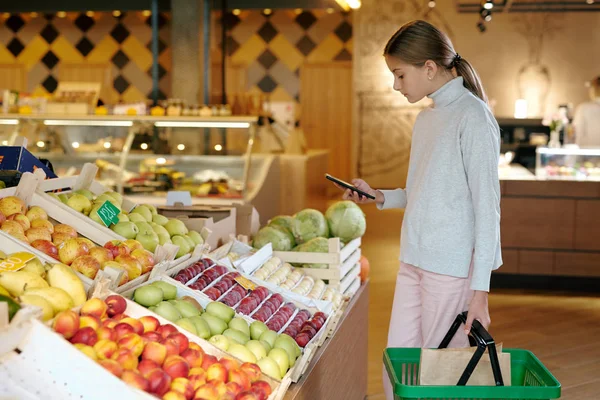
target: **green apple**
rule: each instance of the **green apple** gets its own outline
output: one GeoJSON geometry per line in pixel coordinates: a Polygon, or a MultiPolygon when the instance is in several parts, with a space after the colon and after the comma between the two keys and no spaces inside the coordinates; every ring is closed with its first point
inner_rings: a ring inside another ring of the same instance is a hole
{"type": "Polygon", "coordinates": [[[235,329],[243,333],[249,338],[250,338],[250,330],[247,321],[240,317],[235,317],[230,321],[228,325],[230,329],[235,329]]]}
{"type": "Polygon", "coordinates": [[[127,239],[135,239],[139,233],[138,227],[132,222],[119,222],[111,227],[112,230],[119,235],[124,237],[127,239]]]}
{"type": "Polygon", "coordinates": [[[145,286],[141,286],[135,290],[133,299],[137,303],[142,305],[146,307],[155,306],[163,301],[163,293],[161,289],[157,287],[150,285],[145,286]]]}
{"type": "Polygon", "coordinates": [[[79,189],[72,192],[75,193],[80,194],[84,196],[90,200],[91,201],[93,201],[95,196],[90,190],[86,189],[79,189]]]}
{"type": "Polygon", "coordinates": [[[248,335],[247,337],[243,332],[237,331],[239,330],[229,328],[224,331],[223,334],[235,342],[243,345],[243,344],[247,343],[250,339],[248,335]]]}
{"type": "Polygon", "coordinates": [[[229,347],[227,351],[228,353],[241,360],[242,362],[255,363],[257,362],[256,356],[249,350],[243,345],[236,343],[230,343],[229,347]]]}
{"type": "Polygon", "coordinates": [[[200,315],[200,311],[190,303],[180,300],[179,299],[175,305],[175,306],[184,318],[187,318],[200,315]]]}
{"type": "Polygon", "coordinates": [[[208,340],[211,336],[210,326],[208,324],[201,316],[194,316],[189,318],[194,324],[197,332],[197,336],[198,336],[206,340],[208,340]]]}
{"type": "Polygon", "coordinates": [[[166,300],[171,300],[176,298],[177,296],[177,288],[173,285],[163,281],[156,281],[151,284],[152,286],[159,287],[163,292],[163,298],[166,300]]]}
{"type": "Polygon", "coordinates": [[[227,328],[227,323],[219,318],[214,316],[207,313],[203,313],[202,317],[206,322],[210,328],[211,336],[218,335],[222,334],[227,328]]]}
{"type": "Polygon", "coordinates": [[[265,348],[262,343],[256,340],[250,340],[245,344],[246,348],[250,350],[255,356],[257,360],[259,360],[267,356],[267,352],[265,348]]]}
{"type": "MultiPolygon", "coordinates": [[[[284,333],[283,333],[278,336],[276,343],[278,339],[279,341],[283,340],[287,340],[292,346],[295,350],[295,352],[296,358],[300,356],[301,354],[301,350],[300,348],[294,339],[290,336],[284,333]]],[[[278,347],[274,345],[273,347],[278,347]]]]}
{"type": "Polygon", "coordinates": [[[186,239],[182,236],[176,235],[171,238],[173,244],[179,246],[179,249],[176,258],[179,258],[191,252],[192,249],[186,239]]]}
{"type": "Polygon", "coordinates": [[[220,302],[213,301],[206,306],[206,313],[219,318],[227,323],[231,321],[235,315],[235,311],[230,307],[220,302]]]}
{"type": "Polygon", "coordinates": [[[267,342],[272,349],[273,347],[278,335],[276,331],[267,330],[261,335],[259,340],[267,342]]]}
{"type": "Polygon", "coordinates": [[[150,210],[153,217],[156,215],[158,215],[157,210],[155,206],[150,204],[145,204],[146,207],[150,210]]]}
{"type": "Polygon", "coordinates": [[[196,231],[190,230],[187,236],[191,238],[194,241],[195,245],[199,245],[204,244],[204,240],[200,234],[196,231]]]}
{"type": "Polygon", "coordinates": [[[148,222],[152,221],[152,213],[150,209],[145,205],[139,205],[129,214],[139,214],[143,216],[146,222],[148,222]]]}
{"type": "Polygon", "coordinates": [[[121,206],[123,202],[123,198],[121,194],[113,191],[108,191],[102,194],[105,194],[112,197],[113,198],[114,198],[121,206]]]}
{"type": "Polygon", "coordinates": [[[60,197],[55,193],[49,192],[50,193],[46,193],[50,196],[54,198],[59,201],[61,201],[60,197]]]}
{"type": "Polygon", "coordinates": [[[78,212],[88,215],[92,208],[92,202],[88,198],[81,194],[75,193],[71,196],[70,196],[66,204],[71,208],[78,212]]]}
{"type": "Polygon", "coordinates": [[[126,214],[122,213],[120,213],[119,215],[118,213],[119,222],[128,222],[130,221],[128,216],[126,214]]]}
{"type": "Polygon", "coordinates": [[[172,244],[172,241],[169,235],[167,234],[166,236],[162,234],[160,234],[158,235],[159,239],[159,244],[161,245],[168,244],[172,244]]]}
{"type": "MultiPolygon", "coordinates": [[[[157,314],[170,321],[173,322],[177,321],[182,318],[180,312],[173,305],[166,301],[161,301],[156,307],[155,311],[157,314]]],[[[153,289],[160,290],[159,288],[153,287],[153,289]]],[[[161,293],[162,296],[162,290],[161,293]]],[[[150,287],[152,286],[147,286],[150,287]]]]}
{"type": "Polygon", "coordinates": [[[163,226],[156,224],[155,225],[151,225],[152,228],[155,233],[160,237],[161,235],[169,238],[170,240],[170,236],[166,229],[163,226]]]}
{"type": "Polygon", "coordinates": [[[278,365],[280,369],[281,376],[285,375],[290,366],[290,362],[288,354],[284,349],[278,348],[274,348],[268,353],[268,357],[275,361],[278,365]]]}
{"type": "Polygon", "coordinates": [[[222,335],[216,335],[212,337],[208,340],[208,341],[215,346],[224,351],[227,351],[230,345],[230,341],[226,336],[222,335]]]}
{"type": "Polygon", "coordinates": [[[168,218],[164,216],[159,214],[154,214],[156,215],[153,215],[152,221],[158,224],[159,225],[164,226],[169,220],[168,218]]]}
{"type": "Polygon", "coordinates": [[[150,225],[146,222],[134,222],[134,223],[138,228],[140,233],[150,233],[148,232],[154,233],[154,231],[150,225]]]}
{"type": "Polygon", "coordinates": [[[183,221],[176,219],[169,219],[169,220],[164,226],[165,228],[171,236],[180,235],[185,235],[189,232],[183,221]]]}
{"type": "Polygon", "coordinates": [[[272,359],[268,357],[265,357],[257,361],[257,364],[260,368],[262,372],[269,376],[278,380],[281,380],[283,376],[281,373],[281,370],[278,364],[272,359]]]}
{"type": "Polygon", "coordinates": [[[269,330],[269,329],[263,322],[259,321],[253,321],[250,325],[249,329],[251,338],[254,340],[259,340],[261,336],[264,332],[269,330]]]}
{"type": "Polygon", "coordinates": [[[267,353],[272,349],[272,347],[267,341],[263,340],[259,340],[259,341],[263,346],[265,349],[267,353]]]}
{"type": "Polygon", "coordinates": [[[140,214],[134,213],[132,213],[128,215],[129,220],[133,222],[147,222],[144,217],[140,214]]]}
{"type": "Polygon", "coordinates": [[[197,331],[195,327],[195,324],[189,320],[190,319],[183,317],[185,318],[180,319],[175,322],[175,324],[181,327],[187,331],[192,333],[197,336],[197,331]]]}
{"type": "Polygon", "coordinates": [[[148,232],[140,232],[136,235],[135,239],[147,250],[153,253],[159,243],[158,236],[152,231],[148,232]]]}
{"type": "Polygon", "coordinates": [[[195,249],[196,244],[189,236],[185,235],[181,236],[187,241],[189,246],[190,246],[191,250],[189,251],[193,251],[194,247],[195,249]]]}

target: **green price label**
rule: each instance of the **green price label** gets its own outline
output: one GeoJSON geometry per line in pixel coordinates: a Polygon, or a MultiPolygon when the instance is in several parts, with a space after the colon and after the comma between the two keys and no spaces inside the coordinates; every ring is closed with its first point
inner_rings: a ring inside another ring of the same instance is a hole
{"type": "Polygon", "coordinates": [[[98,215],[104,224],[104,225],[108,227],[112,224],[116,224],[119,220],[118,215],[121,211],[109,201],[105,201],[102,205],[97,211],[98,215]]]}

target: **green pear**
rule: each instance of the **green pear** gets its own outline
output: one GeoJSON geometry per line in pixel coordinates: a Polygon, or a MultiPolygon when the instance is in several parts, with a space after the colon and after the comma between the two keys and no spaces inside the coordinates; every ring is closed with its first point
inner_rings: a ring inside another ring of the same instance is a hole
{"type": "Polygon", "coordinates": [[[123,198],[121,194],[113,191],[106,191],[108,192],[102,193],[114,198],[121,206],[123,202],[123,198]]]}
{"type": "Polygon", "coordinates": [[[135,208],[130,214],[138,214],[142,215],[145,219],[147,223],[148,222],[152,221],[152,213],[148,206],[144,205],[140,205],[135,208]]]}
{"type": "Polygon", "coordinates": [[[196,244],[188,235],[183,235],[182,237],[187,241],[189,245],[192,250],[191,251],[195,248],[196,244]]]}
{"type": "Polygon", "coordinates": [[[95,196],[90,190],[86,189],[79,189],[73,192],[74,193],[75,193],[83,195],[89,199],[91,201],[93,201],[95,197],[95,196]]]}
{"type": "Polygon", "coordinates": [[[264,332],[269,330],[269,329],[263,322],[255,320],[251,324],[249,328],[251,338],[254,340],[259,340],[261,336],[264,332]]]}
{"type": "Polygon", "coordinates": [[[97,205],[93,207],[88,216],[89,218],[98,223],[104,226],[104,224],[101,219],[97,212],[99,210],[100,206],[97,205]]]}
{"type": "Polygon", "coordinates": [[[235,314],[234,309],[230,307],[223,303],[219,302],[213,301],[206,306],[206,313],[210,314],[223,320],[228,323],[234,318],[235,314]]]}
{"type": "Polygon", "coordinates": [[[130,221],[128,216],[125,214],[121,212],[122,213],[118,214],[119,222],[128,222],[130,221]]]}
{"type": "Polygon", "coordinates": [[[163,281],[156,281],[151,284],[151,285],[157,287],[159,287],[163,292],[163,298],[166,300],[171,300],[176,298],[177,296],[177,288],[173,285],[163,281]]]}
{"type": "Polygon", "coordinates": [[[92,202],[88,198],[81,194],[75,193],[68,199],[66,205],[78,212],[88,215],[92,208],[92,202]]]}
{"type": "Polygon", "coordinates": [[[191,238],[194,241],[195,245],[199,245],[204,244],[204,240],[200,234],[196,231],[190,230],[187,236],[191,238]]]}
{"type": "Polygon", "coordinates": [[[150,210],[153,217],[156,215],[158,215],[157,210],[155,206],[150,204],[145,204],[146,207],[150,210]]]}
{"type": "Polygon", "coordinates": [[[49,192],[51,193],[46,193],[50,196],[54,198],[59,201],[61,201],[60,197],[55,193],[49,192]]]}
{"type": "MultiPolygon", "coordinates": [[[[170,321],[173,322],[177,321],[182,318],[181,314],[173,305],[166,301],[161,301],[156,307],[155,311],[157,314],[170,321]]],[[[161,290],[157,288],[153,288],[156,289],[160,291],[161,290]]]]}
{"type": "Polygon", "coordinates": [[[187,318],[200,315],[200,311],[190,303],[181,300],[176,303],[175,307],[178,309],[182,316],[187,318]]]}
{"type": "Polygon", "coordinates": [[[166,236],[161,234],[158,235],[159,239],[159,243],[160,245],[169,244],[173,244],[173,243],[169,235],[167,234],[166,236]]]}
{"type": "Polygon", "coordinates": [[[132,222],[147,222],[146,220],[141,214],[137,213],[130,213],[128,216],[129,220],[132,222]]]}
{"type": "Polygon", "coordinates": [[[211,336],[211,332],[210,327],[206,321],[200,316],[195,316],[188,318],[194,323],[197,333],[197,335],[202,338],[206,340],[208,340],[211,336]]]}
{"type": "Polygon", "coordinates": [[[94,201],[95,204],[100,205],[104,204],[107,200],[108,201],[120,210],[121,210],[121,204],[118,202],[112,197],[105,194],[101,194],[103,195],[98,196],[94,201]]]}
{"type": "Polygon", "coordinates": [[[240,317],[234,317],[229,323],[229,328],[238,330],[239,331],[243,333],[250,338],[250,330],[247,321],[240,317]]]}
{"type": "Polygon", "coordinates": [[[209,326],[211,334],[211,336],[218,335],[222,334],[227,328],[227,323],[221,319],[209,314],[205,313],[201,316],[209,326]]]}
{"type": "Polygon", "coordinates": [[[187,318],[185,317],[181,319],[180,319],[175,322],[175,324],[181,327],[187,331],[194,334],[195,335],[197,335],[197,331],[194,323],[187,318]]]}
{"type": "Polygon", "coordinates": [[[146,222],[134,222],[134,223],[138,228],[140,233],[154,233],[154,231],[150,225],[146,222]]]}
{"type": "Polygon", "coordinates": [[[69,197],[68,195],[63,193],[63,194],[58,195],[59,200],[65,204],[67,204],[69,197]]]}
{"type": "Polygon", "coordinates": [[[229,328],[229,329],[224,330],[223,335],[229,338],[233,341],[240,344],[245,344],[250,340],[249,336],[247,336],[242,332],[238,331],[237,329],[233,329],[229,328]]]}
{"type": "Polygon", "coordinates": [[[169,220],[168,218],[162,215],[158,214],[154,215],[152,220],[159,225],[164,226],[169,220]]]}
{"type": "Polygon", "coordinates": [[[179,246],[179,249],[176,258],[179,258],[191,252],[192,248],[190,247],[188,241],[182,236],[176,235],[171,238],[173,244],[179,246]]]}
{"type": "Polygon", "coordinates": [[[119,235],[123,236],[127,239],[135,239],[139,233],[139,228],[132,222],[119,222],[111,227],[112,230],[119,235]]]}

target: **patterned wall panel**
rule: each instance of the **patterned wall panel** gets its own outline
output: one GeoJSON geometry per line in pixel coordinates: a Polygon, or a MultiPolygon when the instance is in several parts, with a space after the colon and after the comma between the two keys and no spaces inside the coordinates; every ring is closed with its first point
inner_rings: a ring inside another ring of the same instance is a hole
{"type": "Polygon", "coordinates": [[[336,12],[330,13],[325,10],[293,10],[281,9],[266,15],[260,11],[242,11],[239,15],[227,14],[225,20],[228,29],[227,40],[228,63],[246,65],[247,71],[248,91],[253,92],[262,92],[268,94],[271,101],[296,101],[299,105],[300,87],[299,69],[304,62],[324,62],[352,60],[352,33],[351,14],[336,12]]]}
{"type": "MultiPolygon", "coordinates": [[[[107,103],[140,101],[152,97],[152,85],[151,17],[142,12],[128,12],[114,17],[112,13],[97,12],[93,13],[69,13],[57,15],[17,14],[0,16],[0,64],[16,63],[25,65],[27,72],[27,92],[41,95],[53,93],[58,85],[60,67],[61,63],[78,63],[105,64],[111,67],[111,87],[104,91],[103,101],[107,103]]],[[[170,36],[169,17],[166,13],[159,16],[159,90],[159,98],[166,98],[170,93],[170,84],[171,54],[169,50],[170,36]]]]}

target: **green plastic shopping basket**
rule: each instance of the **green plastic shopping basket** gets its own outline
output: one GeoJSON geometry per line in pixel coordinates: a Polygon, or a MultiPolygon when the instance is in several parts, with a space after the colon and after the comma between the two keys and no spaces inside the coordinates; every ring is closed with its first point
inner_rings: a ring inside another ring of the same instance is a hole
{"type": "MultiPolygon", "coordinates": [[[[466,399],[472,400],[497,399],[539,400],[559,399],[561,394],[561,386],[558,381],[533,353],[527,350],[513,349],[504,349],[503,351],[511,354],[511,386],[504,386],[498,361],[494,342],[489,333],[475,320],[470,335],[478,347],[456,386],[418,386],[420,354],[421,348],[387,348],[384,352],[384,363],[393,388],[395,400],[443,400],[466,399]],[[496,386],[465,386],[486,348],[488,349],[496,386]]],[[[457,316],[456,320],[439,347],[445,349],[461,324],[466,321],[466,312],[457,316]]]]}

